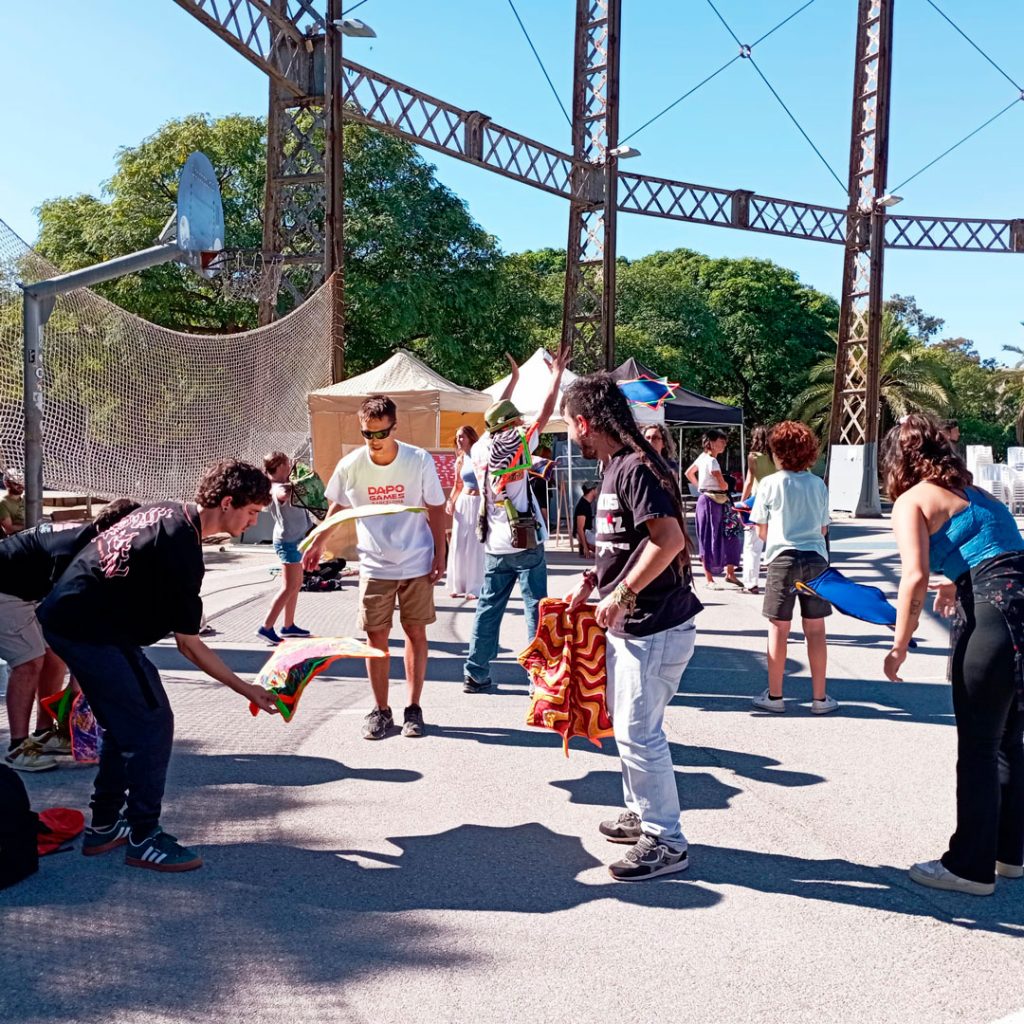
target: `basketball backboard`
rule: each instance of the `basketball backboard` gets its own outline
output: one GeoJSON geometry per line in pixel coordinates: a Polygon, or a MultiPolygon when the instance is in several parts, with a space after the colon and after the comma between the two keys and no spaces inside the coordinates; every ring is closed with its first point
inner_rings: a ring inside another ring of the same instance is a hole
{"type": "Polygon", "coordinates": [[[208,157],[201,152],[193,152],[188,157],[180,175],[176,215],[176,241],[178,248],[189,255],[191,264],[198,266],[202,264],[202,255],[220,252],[224,247],[224,219],[219,183],[214,169],[208,157]]]}

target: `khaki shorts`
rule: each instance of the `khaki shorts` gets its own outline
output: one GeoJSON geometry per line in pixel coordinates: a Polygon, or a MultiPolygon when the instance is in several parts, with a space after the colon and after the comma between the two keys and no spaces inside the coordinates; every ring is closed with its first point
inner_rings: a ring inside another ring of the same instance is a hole
{"type": "Polygon", "coordinates": [[[359,590],[359,627],[365,630],[391,628],[396,600],[402,625],[429,625],[436,621],[433,592],[434,588],[428,575],[402,580],[394,580],[360,577],[359,590]]]}
{"type": "Polygon", "coordinates": [[[45,655],[46,646],[41,629],[35,613],[35,604],[9,595],[0,594],[0,656],[12,669],[45,655]]]}

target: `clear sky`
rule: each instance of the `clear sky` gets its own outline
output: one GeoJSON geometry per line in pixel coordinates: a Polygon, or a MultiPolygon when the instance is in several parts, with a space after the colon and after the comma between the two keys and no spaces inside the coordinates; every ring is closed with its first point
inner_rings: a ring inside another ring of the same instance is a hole
{"type": "MultiPolygon", "coordinates": [[[[265,114],[266,78],[170,0],[48,0],[46,5],[0,2],[0,75],[5,91],[0,110],[0,216],[29,241],[37,234],[34,210],[45,198],[97,190],[111,172],[117,147],[135,144],[171,118],[194,112],[265,114]]],[[[356,13],[378,32],[377,40],[346,40],[346,55],[459,106],[483,111],[501,124],[568,150],[568,126],[504,0],[369,0],[356,13]]],[[[747,62],[740,60],[631,141],[643,154],[627,165],[632,171],[844,207],[843,191],[800,135],[747,62]]],[[[889,185],[895,186],[1017,97],[1018,91],[963,40],[924,0],[897,0],[889,185]]],[[[758,64],[843,181],[846,177],[856,0],[818,0],[753,50],[758,64]]],[[[623,0],[620,135],[627,134],[734,55],[737,46],[705,0],[623,0]]],[[[945,334],[972,337],[983,354],[999,357],[1002,343],[1024,343],[1024,255],[888,252],[885,293],[914,294],[926,311],[946,318],[945,334]]],[[[900,213],[1024,218],[1024,101],[904,188],[900,213]]],[[[625,214],[620,219],[619,253],[632,257],[684,245],[714,255],[767,257],[794,268],[805,282],[838,295],[842,248],[625,214]]],[[[562,200],[425,150],[442,180],[466,200],[475,218],[509,250],[565,245],[567,206],[562,200]]],[[[1024,4],[1017,0],[935,0],[1018,82],[1024,81],[1024,4]]],[[[515,0],[566,108],[570,96],[574,0],[515,0]]],[[[804,0],[715,0],[743,43],[752,41],[799,7],[804,0]]]]}

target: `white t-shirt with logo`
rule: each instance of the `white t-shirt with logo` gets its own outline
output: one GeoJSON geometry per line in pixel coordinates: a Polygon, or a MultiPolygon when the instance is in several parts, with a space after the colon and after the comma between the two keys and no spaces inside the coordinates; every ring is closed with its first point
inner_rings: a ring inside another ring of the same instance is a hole
{"type": "MultiPolygon", "coordinates": [[[[516,511],[525,512],[530,510],[539,523],[538,540],[541,545],[545,542],[548,534],[544,527],[543,519],[533,497],[526,470],[504,476],[506,482],[496,504],[494,489],[494,479],[488,471],[491,447],[491,436],[488,431],[471,449],[470,457],[487,504],[488,530],[485,546],[486,553],[497,556],[521,553],[523,549],[514,547],[512,543],[511,527],[503,504],[504,498],[510,498],[516,511]]],[[[529,433],[527,442],[531,453],[535,450],[538,444],[539,431],[535,430],[529,433]]]]}
{"type": "MultiPolygon", "coordinates": [[[[373,463],[365,446],[353,451],[339,461],[325,489],[328,500],[349,507],[389,504],[416,506],[441,506],[445,499],[432,456],[423,449],[398,441],[398,455],[389,465],[381,466],[373,463]]],[[[429,573],[434,558],[434,543],[427,514],[410,512],[356,519],[356,533],[361,575],[371,578],[398,580],[415,578],[429,573]]]]}

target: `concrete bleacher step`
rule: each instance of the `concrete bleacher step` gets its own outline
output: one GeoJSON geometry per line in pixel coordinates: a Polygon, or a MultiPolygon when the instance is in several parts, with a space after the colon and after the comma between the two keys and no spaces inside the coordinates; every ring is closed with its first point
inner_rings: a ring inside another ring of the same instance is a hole
{"type": "Polygon", "coordinates": [[[87,521],[91,520],[102,505],[94,502],[90,513],[88,506],[84,504],[79,505],[57,506],[44,505],[43,512],[43,518],[56,523],[60,522],[87,521]]]}
{"type": "MultiPolygon", "coordinates": [[[[43,498],[44,507],[64,507],[85,506],[88,502],[90,496],[74,492],[44,491],[43,498]]],[[[102,499],[92,498],[93,503],[104,504],[102,499]]]]}

